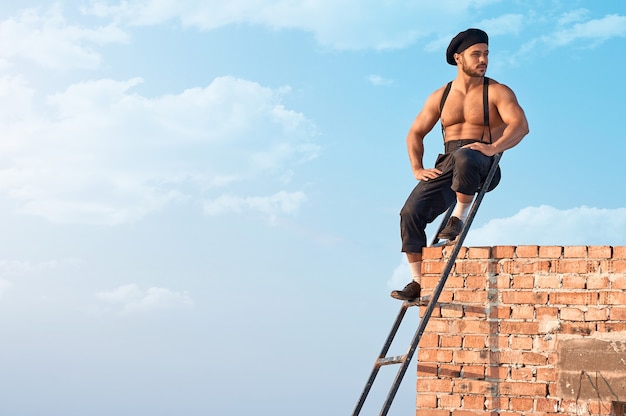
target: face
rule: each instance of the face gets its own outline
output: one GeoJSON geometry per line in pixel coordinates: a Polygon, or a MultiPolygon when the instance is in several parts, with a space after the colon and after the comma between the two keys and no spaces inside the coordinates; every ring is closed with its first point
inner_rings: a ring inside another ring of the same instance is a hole
{"type": "Polygon", "coordinates": [[[480,44],[476,44],[471,46],[459,54],[456,54],[457,60],[457,65],[460,66],[465,74],[472,77],[481,77],[485,75],[487,69],[489,52],[487,43],[482,43],[480,44]]]}

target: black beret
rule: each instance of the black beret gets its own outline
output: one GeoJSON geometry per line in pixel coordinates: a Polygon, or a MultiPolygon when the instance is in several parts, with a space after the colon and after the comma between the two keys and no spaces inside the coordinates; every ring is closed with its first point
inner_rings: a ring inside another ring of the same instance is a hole
{"type": "Polygon", "coordinates": [[[471,28],[461,32],[454,37],[447,48],[446,56],[447,62],[451,65],[456,65],[454,58],[454,53],[460,53],[471,46],[480,43],[484,43],[488,44],[488,37],[487,33],[479,29],[471,28]]]}

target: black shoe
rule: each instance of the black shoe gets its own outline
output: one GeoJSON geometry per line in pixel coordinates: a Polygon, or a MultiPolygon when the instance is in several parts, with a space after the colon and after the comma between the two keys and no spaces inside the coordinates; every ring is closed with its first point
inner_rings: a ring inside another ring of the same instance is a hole
{"type": "Polygon", "coordinates": [[[401,300],[411,300],[419,298],[421,293],[421,285],[415,281],[411,281],[410,283],[405,286],[403,290],[399,291],[400,290],[395,290],[390,293],[391,297],[401,300]]]}
{"type": "Polygon", "coordinates": [[[461,231],[463,226],[463,222],[458,218],[454,216],[451,216],[448,221],[446,225],[443,229],[438,236],[440,239],[453,240],[459,235],[461,231]]]}

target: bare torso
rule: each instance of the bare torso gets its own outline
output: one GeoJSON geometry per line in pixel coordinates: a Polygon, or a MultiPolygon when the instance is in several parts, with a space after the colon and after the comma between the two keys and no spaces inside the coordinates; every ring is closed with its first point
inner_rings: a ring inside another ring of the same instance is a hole
{"type": "MultiPolygon", "coordinates": [[[[451,89],[447,98],[441,114],[441,121],[444,128],[446,142],[448,141],[464,139],[475,139],[489,142],[489,132],[484,125],[483,94],[483,84],[482,83],[472,86],[467,92],[454,88],[451,89]]],[[[499,85],[496,81],[490,80],[489,95],[489,122],[491,130],[491,136],[494,141],[501,137],[505,126],[495,105],[493,96],[497,93],[497,89],[499,85]]],[[[440,91],[440,98],[443,94],[444,87],[440,91]]]]}

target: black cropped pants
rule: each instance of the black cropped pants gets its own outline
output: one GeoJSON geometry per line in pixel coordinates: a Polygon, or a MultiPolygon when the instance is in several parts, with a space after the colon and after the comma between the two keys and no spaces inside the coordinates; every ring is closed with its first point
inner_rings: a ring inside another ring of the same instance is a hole
{"type": "MultiPolygon", "coordinates": [[[[468,195],[474,195],[480,188],[487,176],[494,158],[485,155],[478,151],[461,148],[463,146],[478,140],[457,140],[444,143],[446,154],[440,154],[437,158],[435,167],[443,172],[437,178],[419,182],[408,197],[400,213],[401,220],[400,224],[402,244],[402,252],[415,253],[421,253],[427,242],[425,231],[426,226],[449,208],[456,200],[456,192],[468,195]]],[[[501,173],[499,167],[488,189],[489,192],[497,186],[501,178],[501,173]]]]}

